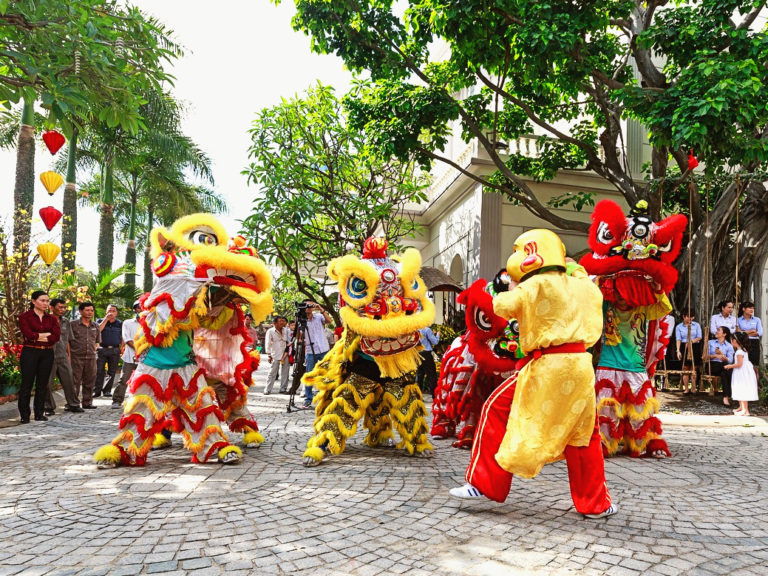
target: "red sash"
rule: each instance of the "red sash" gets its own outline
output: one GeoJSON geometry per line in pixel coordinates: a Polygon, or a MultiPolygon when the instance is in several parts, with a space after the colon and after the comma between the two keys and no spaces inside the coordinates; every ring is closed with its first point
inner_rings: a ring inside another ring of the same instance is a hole
{"type": "Polygon", "coordinates": [[[516,367],[518,371],[531,361],[537,359],[546,354],[571,353],[586,353],[586,346],[582,343],[566,343],[559,345],[553,346],[546,348],[533,350],[523,358],[518,361],[516,367]]]}

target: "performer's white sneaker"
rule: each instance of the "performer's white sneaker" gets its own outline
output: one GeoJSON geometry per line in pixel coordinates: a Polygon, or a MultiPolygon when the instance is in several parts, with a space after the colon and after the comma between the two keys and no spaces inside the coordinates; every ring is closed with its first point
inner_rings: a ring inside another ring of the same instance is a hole
{"type": "Polygon", "coordinates": [[[610,516],[615,514],[618,512],[618,508],[615,504],[611,504],[608,509],[600,513],[592,514],[584,514],[584,518],[594,519],[598,519],[610,516]]]}
{"type": "Polygon", "coordinates": [[[485,496],[476,488],[469,483],[468,483],[463,486],[450,489],[450,495],[457,498],[466,499],[485,498],[485,496]]]}

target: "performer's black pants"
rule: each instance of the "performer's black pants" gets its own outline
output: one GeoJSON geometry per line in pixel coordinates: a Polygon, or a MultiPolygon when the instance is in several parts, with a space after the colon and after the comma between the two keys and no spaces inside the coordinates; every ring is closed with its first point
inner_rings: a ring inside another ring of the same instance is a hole
{"type": "Polygon", "coordinates": [[[437,383],[437,376],[436,367],[432,351],[422,350],[420,353],[422,361],[417,371],[417,382],[423,393],[433,394],[437,383]]]}

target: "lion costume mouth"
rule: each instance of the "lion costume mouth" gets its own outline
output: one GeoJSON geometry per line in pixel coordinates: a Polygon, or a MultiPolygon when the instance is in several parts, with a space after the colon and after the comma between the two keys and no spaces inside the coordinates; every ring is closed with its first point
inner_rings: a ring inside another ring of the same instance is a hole
{"type": "Polygon", "coordinates": [[[371,337],[361,337],[360,344],[362,352],[370,356],[387,356],[397,354],[410,349],[418,345],[420,341],[420,337],[418,331],[395,338],[371,337]]]}

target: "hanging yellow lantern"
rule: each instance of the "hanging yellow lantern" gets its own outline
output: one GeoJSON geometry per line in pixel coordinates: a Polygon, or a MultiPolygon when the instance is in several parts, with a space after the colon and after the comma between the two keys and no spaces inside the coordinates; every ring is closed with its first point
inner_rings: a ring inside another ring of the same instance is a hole
{"type": "Polygon", "coordinates": [[[53,195],[63,183],[64,181],[63,177],[59,174],[55,172],[51,171],[47,171],[40,174],[40,179],[49,194],[49,195],[53,195]]]}
{"type": "Polygon", "coordinates": [[[55,261],[58,256],[60,252],[60,248],[58,245],[48,242],[46,242],[37,246],[37,251],[45,263],[49,266],[55,261]]]}

